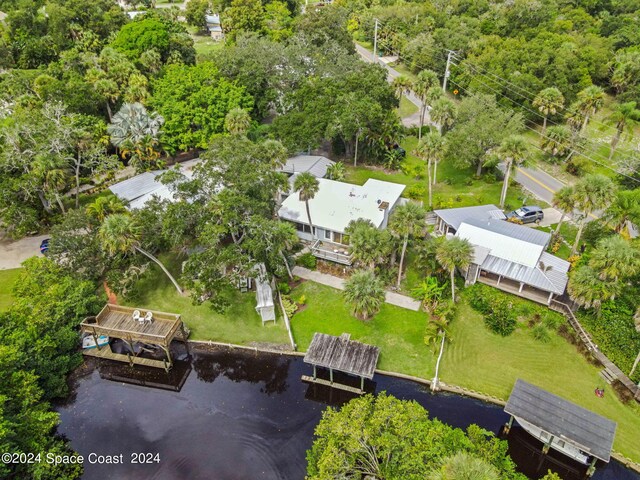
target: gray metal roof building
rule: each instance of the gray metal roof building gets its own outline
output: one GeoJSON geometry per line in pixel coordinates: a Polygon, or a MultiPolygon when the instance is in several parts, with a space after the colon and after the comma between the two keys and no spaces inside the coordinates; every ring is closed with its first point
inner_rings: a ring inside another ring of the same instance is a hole
{"type": "Polygon", "coordinates": [[[493,218],[502,220],[507,218],[506,217],[503,212],[495,205],[490,204],[486,205],[434,210],[434,213],[440,218],[449,226],[456,230],[458,229],[463,221],[474,218],[485,220],[493,218]]]}
{"type": "Polygon", "coordinates": [[[537,427],[556,438],[571,444],[582,451],[605,462],[609,462],[617,424],[610,420],[522,380],[518,379],[506,405],[504,411],[517,419],[521,419],[537,427]]]}
{"type": "Polygon", "coordinates": [[[328,167],[334,164],[334,162],[323,156],[302,155],[297,155],[297,156],[289,158],[281,169],[282,172],[290,174],[294,174],[308,172],[312,174],[317,178],[321,178],[325,177],[328,167]]]}

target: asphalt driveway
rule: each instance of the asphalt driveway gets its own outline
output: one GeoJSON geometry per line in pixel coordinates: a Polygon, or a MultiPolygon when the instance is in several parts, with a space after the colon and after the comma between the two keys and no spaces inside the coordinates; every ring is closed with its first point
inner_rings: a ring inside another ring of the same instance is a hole
{"type": "Polygon", "coordinates": [[[20,268],[23,261],[33,256],[40,256],[39,248],[42,240],[49,237],[49,235],[41,235],[39,236],[26,237],[16,241],[12,241],[6,238],[0,238],[0,270],[5,270],[9,269],[20,268]]]}

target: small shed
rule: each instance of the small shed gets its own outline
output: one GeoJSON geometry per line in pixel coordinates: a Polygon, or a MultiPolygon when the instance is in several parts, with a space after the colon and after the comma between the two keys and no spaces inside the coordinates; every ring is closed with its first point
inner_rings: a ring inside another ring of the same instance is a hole
{"type": "Polygon", "coordinates": [[[255,267],[258,272],[255,282],[256,286],[256,310],[261,317],[263,324],[268,321],[276,321],[275,308],[273,297],[273,290],[268,280],[266,269],[264,264],[259,264],[255,267]]]}
{"type": "Polygon", "coordinates": [[[544,443],[543,453],[547,453],[552,448],[584,464],[589,464],[588,476],[595,472],[595,464],[598,459],[604,462],[609,462],[617,424],[610,420],[520,379],[518,379],[503,411],[511,415],[505,431],[508,433],[514,419],[529,433],[544,443]]]}
{"type": "Polygon", "coordinates": [[[335,370],[360,377],[361,381],[361,390],[354,389],[345,385],[334,384],[339,388],[361,394],[364,390],[364,378],[373,379],[380,351],[378,347],[350,340],[350,334],[343,333],[340,337],[316,332],[304,358],[304,362],[313,365],[313,377],[303,376],[303,380],[318,383],[327,383],[334,387],[333,372],[335,370]],[[316,378],[316,367],[329,368],[330,378],[330,383],[316,378]]]}

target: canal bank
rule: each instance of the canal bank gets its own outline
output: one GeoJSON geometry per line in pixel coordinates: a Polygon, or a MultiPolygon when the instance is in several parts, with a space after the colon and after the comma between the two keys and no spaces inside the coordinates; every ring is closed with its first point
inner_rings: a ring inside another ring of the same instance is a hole
{"type": "MultiPolygon", "coordinates": [[[[179,358],[170,375],[161,370],[151,372],[137,368],[90,360],[75,382],[74,393],[68,403],[58,408],[61,418],[60,432],[70,439],[72,447],[82,455],[93,453],[108,455],[139,453],[159,453],[160,462],[147,464],[87,465],[84,478],[191,478],[268,478],[303,479],[306,465],[305,453],[312,443],[314,429],[328,403],[337,407],[352,397],[343,392],[302,383],[299,378],[310,370],[297,355],[258,352],[255,348],[225,348],[193,343],[193,357],[189,362],[179,358]]],[[[415,400],[426,408],[432,416],[454,426],[464,428],[472,423],[497,433],[507,418],[501,408],[479,400],[446,393],[431,394],[427,385],[406,379],[377,374],[364,388],[368,391],[385,391],[400,398],[415,400]]],[[[595,479],[640,480],[638,476],[615,462],[598,470],[595,479]]]]}

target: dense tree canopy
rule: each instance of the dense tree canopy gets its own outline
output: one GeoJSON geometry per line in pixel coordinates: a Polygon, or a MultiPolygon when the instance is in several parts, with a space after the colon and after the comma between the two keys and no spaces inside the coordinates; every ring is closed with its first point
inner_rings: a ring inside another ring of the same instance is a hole
{"type": "Polygon", "coordinates": [[[507,454],[507,443],[497,439],[490,433],[474,425],[470,426],[466,432],[429,418],[428,412],[416,402],[399,400],[383,393],[376,396],[368,395],[351,400],[339,410],[328,407],[315,431],[316,439],[307,454],[307,473],[309,479],[343,478],[424,479],[450,468],[451,457],[457,454],[466,454],[475,459],[481,459],[504,480],[520,480],[526,478],[515,471],[515,465],[507,454]]]}
{"type": "Polygon", "coordinates": [[[160,141],[166,149],[171,152],[193,148],[206,148],[214,135],[224,132],[224,121],[227,113],[234,108],[252,109],[252,97],[246,93],[244,88],[222,77],[213,63],[205,62],[194,66],[182,65],[169,65],[164,75],[153,83],[153,95],[150,103],[165,120],[160,141]]]}

